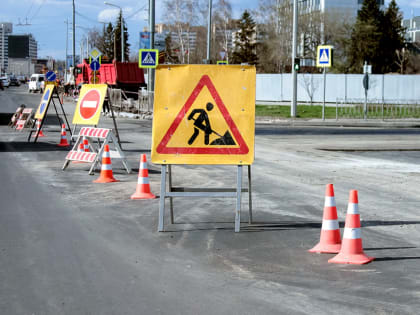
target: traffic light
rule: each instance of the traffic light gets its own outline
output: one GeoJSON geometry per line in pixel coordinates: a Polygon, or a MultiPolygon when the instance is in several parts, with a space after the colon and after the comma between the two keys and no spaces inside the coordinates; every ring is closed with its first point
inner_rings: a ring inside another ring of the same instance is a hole
{"type": "Polygon", "coordinates": [[[296,72],[297,70],[297,73],[300,69],[300,58],[295,58],[294,61],[294,68],[296,72]]]}

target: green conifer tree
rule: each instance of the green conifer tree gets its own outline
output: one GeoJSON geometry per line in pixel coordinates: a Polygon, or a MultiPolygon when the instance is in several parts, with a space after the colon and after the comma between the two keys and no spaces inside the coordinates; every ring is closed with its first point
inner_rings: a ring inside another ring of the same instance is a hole
{"type": "Polygon", "coordinates": [[[372,65],[372,71],[375,73],[382,73],[384,63],[383,56],[381,49],[382,44],[383,32],[382,28],[384,21],[384,15],[378,5],[376,0],[364,0],[361,10],[358,12],[357,19],[352,32],[351,40],[351,44],[349,52],[349,67],[350,72],[357,73],[361,72],[365,61],[372,65]]]}
{"type": "Polygon", "coordinates": [[[382,49],[384,61],[384,73],[391,72],[399,72],[399,67],[397,63],[397,51],[400,51],[405,45],[405,41],[404,37],[405,29],[402,25],[402,13],[400,12],[395,0],[392,0],[389,4],[384,16],[382,49]]]}
{"type": "MultiPolygon", "coordinates": [[[[114,29],[114,34],[116,42],[116,60],[121,61],[121,11],[117,19],[115,28],[114,29]]],[[[124,28],[123,26],[124,32],[124,57],[125,61],[129,61],[129,48],[130,44],[128,42],[128,32],[125,21],[123,18],[123,22],[124,28]]]]}
{"type": "Polygon", "coordinates": [[[102,52],[103,56],[110,60],[113,60],[114,56],[114,40],[113,35],[114,31],[113,27],[111,23],[110,23],[106,26],[106,28],[104,24],[103,33],[101,39],[98,46],[98,49],[102,52]]]}
{"type": "Polygon", "coordinates": [[[247,10],[245,10],[240,19],[238,25],[239,30],[236,37],[234,44],[235,46],[231,61],[235,64],[246,63],[253,65],[256,65],[258,62],[258,58],[256,54],[256,24],[247,10]]]}

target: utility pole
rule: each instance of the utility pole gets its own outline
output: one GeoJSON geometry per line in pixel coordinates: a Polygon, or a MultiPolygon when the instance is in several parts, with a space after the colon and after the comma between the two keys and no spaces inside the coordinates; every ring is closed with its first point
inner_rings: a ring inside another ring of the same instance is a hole
{"type": "Polygon", "coordinates": [[[292,90],[291,113],[291,117],[294,118],[296,117],[297,105],[297,72],[295,69],[294,64],[297,53],[297,49],[298,17],[298,9],[297,0],[293,0],[293,30],[292,53],[292,90]]]}
{"type": "Polygon", "coordinates": [[[64,74],[65,72],[64,79],[66,83],[67,81],[67,77],[68,65],[67,61],[68,51],[68,19],[67,17],[65,22],[66,24],[66,44],[65,61],[65,70],[64,74]]]}
{"type": "Polygon", "coordinates": [[[0,71],[0,75],[3,75],[4,63],[4,56],[5,54],[4,49],[5,51],[4,42],[4,35],[5,29],[4,29],[5,27],[3,23],[1,24],[2,26],[2,62],[0,71]]]}
{"type": "Polygon", "coordinates": [[[124,62],[124,30],[123,19],[123,15],[122,8],[120,8],[121,25],[121,62],[124,62]]]}
{"type": "Polygon", "coordinates": [[[209,64],[210,64],[211,60],[210,58],[211,50],[211,33],[212,7],[212,0],[209,0],[208,5],[208,20],[207,39],[207,50],[206,63],[209,64]]]}
{"type": "Polygon", "coordinates": [[[72,25],[73,27],[72,42],[73,49],[72,64],[74,68],[76,64],[75,57],[75,4],[74,0],[72,1],[73,11],[73,23],[72,25]]]}
{"type": "MultiPolygon", "coordinates": [[[[149,21],[150,41],[150,49],[154,49],[155,26],[155,0],[149,0],[149,21]]],[[[149,93],[154,91],[154,80],[155,70],[149,67],[148,72],[148,89],[149,93]]],[[[158,55],[155,57],[158,58],[158,55]]],[[[151,99],[149,96],[149,100],[151,99]]]]}

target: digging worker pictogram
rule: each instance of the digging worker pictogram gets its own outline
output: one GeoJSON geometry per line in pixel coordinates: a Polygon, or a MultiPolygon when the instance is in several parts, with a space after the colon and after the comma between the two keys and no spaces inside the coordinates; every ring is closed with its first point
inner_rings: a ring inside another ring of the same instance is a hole
{"type": "Polygon", "coordinates": [[[207,103],[206,108],[208,110],[202,109],[194,109],[188,117],[188,120],[194,120],[194,132],[188,141],[189,145],[193,144],[200,132],[200,130],[204,132],[204,141],[205,145],[209,145],[210,134],[213,133],[219,137],[210,143],[210,145],[234,145],[236,144],[231,135],[228,129],[223,136],[215,131],[212,130],[207,111],[208,111],[209,113],[215,106],[211,103],[207,103]],[[196,119],[193,117],[197,114],[199,114],[198,118],[196,119]]]}
{"type": "MultiPolygon", "coordinates": [[[[205,145],[209,145],[209,138],[212,131],[209,119],[206,110],[202,109],[194,109],[188,117],[188,120],[194,120],[194,132],[193,134],[188,141],[188,144],[191,145],[195,140],[199,134],[200,130],[204,132],[204,141],[205,145]],[[196,119],[193,117],[197,114],[199,114],[198,118],[196,119]]],[[[206,108],[209,112],[214,108],[213,104],[209,103],[207,103],[206,108]]]]}

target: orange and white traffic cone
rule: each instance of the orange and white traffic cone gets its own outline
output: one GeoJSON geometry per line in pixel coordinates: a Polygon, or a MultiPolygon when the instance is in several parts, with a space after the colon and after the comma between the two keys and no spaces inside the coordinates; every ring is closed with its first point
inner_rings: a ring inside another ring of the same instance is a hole
{"type": "Polygon", "coordinates": [[[148,173],[147,161],[145,153],[141,155],[140,164],[136,191],[132,196],[131,194],[131,199],[153,199],[157,197],[151,193],[150,188],[148,173]]]}
{"type": "Polygon", "coordinates": [[[39,118],[36,122],[36,130],[37,128],[35,135],[34,133],[33,137],[45,137],[45,133],[44,135],[42,131],[40,128],[41,124],[41,120],[39,118]]]}
{"type": "Polygon", "coordinates": [[[325,197],[324,210],[323,215],[323,219],[319,243],[316,246],[309,250],[309,252],[316,253],[338,253],[341,248],[341,240],[338,219],[335,199],[334,192],[333,184],[327,184],[326,188],[325,197]]]}
{"type": "Polygon", "coordinates": [[[87,138],[83,137],[83,144],[84,152],[90,152],[89,146],[89,142],[87,138]]]}
{"type": "Polygon", "coordinates": [[[69,144],[67,140],[66,132],[66,128],[65,124],[62,124],[61,136],[60,143],[57,145],[63,147],[65,146],[69,146],[69,144]]]}
{"type": "Polygon", "coordinates": [[[104,151],[102,155],[102,163],[100,177],[96,180],[92,181],[95,183],[102,183],[117,182],[120,180],[116,180],[113,176],[112,166],[110,154],[109,149],[109,145],[105,145],[104,147],[104,151]]]}
{"type": "Polygon", "coordinates": [[[346,218],[344,231],[343,236],[342,246],[339,254],[327,261],[330,263],[345,264],[365,264],[370,262],[375,259],[364,254],[362,243],[361,232],[360,215],[358,207],[358,194],[357,190],[351,190],[350,192],[348,208],[346,218]]]}

